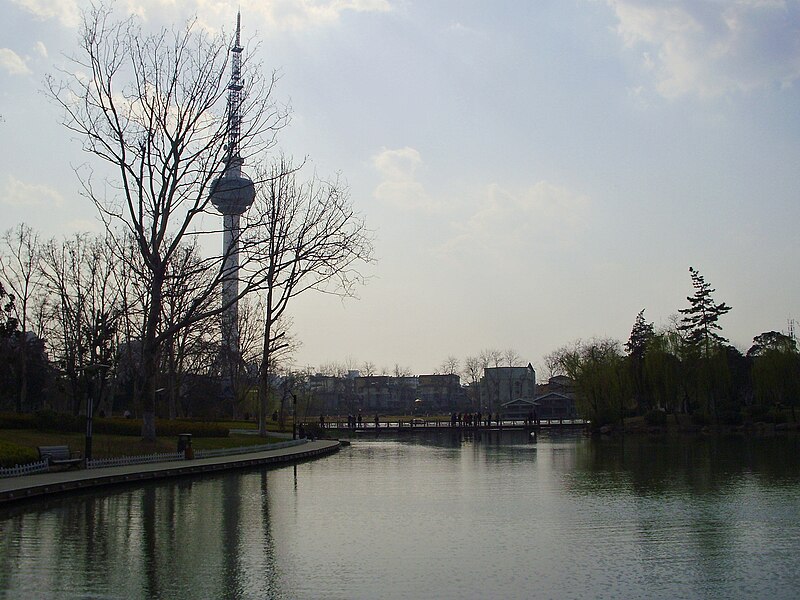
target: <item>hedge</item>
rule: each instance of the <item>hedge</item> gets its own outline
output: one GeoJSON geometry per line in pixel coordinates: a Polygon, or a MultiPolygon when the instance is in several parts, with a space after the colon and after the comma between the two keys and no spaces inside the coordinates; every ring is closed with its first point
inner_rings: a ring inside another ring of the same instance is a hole
{"type": "MultiPolygon", "coordinates": [[[[56,413],[51,411],[41,411],[34,414],[21,414],[6,413],[0,414],[0,429],[34,429],[44,431],[67,432],[84,432],[86,425],[86,417],[82,415],[76,416],[56,413]]],[[[196,437],[228,437],[230,429],[217,423],[196,422],[180,420],[164,420],[156,419],[156,431],[159,436],[172,436],[181,433],[189,433],[196,437]]],[[[93,431],[97,433],[130,436],[141,436],[141,420],[133,419],[94,417],[93,422],[93,431]]]]}
{"type": "Polygon", "coordinates": [[[8,442],[0,441],[0,466],[5,467],[12,467],[38,461],[39,459],[37,451],[31,448],[8,442]]]}
{"type": "Polygon", "coordinates": [[[0,429],[36,429],[35,415],[31,414],[0,413],[0,429]]]}

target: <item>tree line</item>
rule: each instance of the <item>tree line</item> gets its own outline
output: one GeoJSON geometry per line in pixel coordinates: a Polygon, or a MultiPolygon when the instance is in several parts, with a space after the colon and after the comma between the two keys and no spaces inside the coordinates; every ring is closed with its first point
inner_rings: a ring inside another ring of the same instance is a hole
{"type": "Polygon", "coordinates": [[[347,186],[337,178],[324,179],[314,175],[301,180],[302,166],[285,157],[267,158],[278,134],[289,122],[289,111],[272,97],[276,79],[246,57],[241,66],[246,75],[237,127],[239,158],[252,166],[257,193],[255,203],[243,217],[239,237],[238,295],[223,302],[220,289],[233,275],[224,268],[227,249],[216,255],[201,251],[210,235],[218,245],[221,217],[213,212],[210,198],[216,181],[224,172],[231,121],[227,96],[232,36],[211,33],[193,20],[172,28],[147,32],[138,16],[116,19],[112,8],[101,4],[83,12],[78,49],[69,67],[46,80],[46,93],[62,111],[63,125],[80,139],[91,163],[79,172],[83,195],[94,205],[105,230],[101,236],[82,234],[64,240],[41,240],[39,234],[24,224],[6,233],[2,265],[3,300],[5,308],[4,351],[15,354],[2,375],[13,379],[14,409],[29,410],[42,400],[33,397],[33,358],[45,359],[45,349],[75,412],[90,390],[100,399],[109,384],[124,388],[143,417],[142,437],[154,439],[156,414],[165,402],[171,415],[181,413],[182,377],[188,374],[214,374],[227,370],[240,395],[251,389],[244,381],[254,376],[258,381],[262,433],[270,382],[282,354],[292,348],[287,308],[294,297],[311,289],[347,296],[363,279],[358,266],[372,260],[372,240],[363,218],[354,210],[347,186]],[[235,302],[241,305],[243,353],[226,357],[218,338],[220,316],[235,302]]]}
{"type": "Polygon", "coordinates": [[[668,326],[658,329],[646,319],[644,309],[637,314],[628,340],[624,345],[614,338],[578,341],[558,349],[546,357],[546,363],[552,374],[566,375],[575,381],[576,400],[580,414],[598,426],[622,422],[627,417],[642,414],[651,425],[665,423],[667,413],[688,414],[696,424],[736,425],[745,421],[776,420],[786,419],[786,410],[796,422],[796,409],[800,396],[800,354],[794,337],[777,331],[762,332],[754,337],[752,346],[744,354],[723,337],[720,319],[732,309],[724,302],[717,303],[713,297],[715,291],[697,270],[690,266],[689,271],[694,292],[687,298],[688,304],[668,326]]]}

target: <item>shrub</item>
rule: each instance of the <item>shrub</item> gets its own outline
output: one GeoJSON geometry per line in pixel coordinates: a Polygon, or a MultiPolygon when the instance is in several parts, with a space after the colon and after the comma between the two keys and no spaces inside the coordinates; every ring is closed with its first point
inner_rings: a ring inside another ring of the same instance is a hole
{"type": "Polygon", "coordinates": [[[773,423],[778,424],[787,423],[789,419],[786,413],[782,411],[775,411],[773,415],[773,423]]]}
{"type": "Polygon", "coordinates": [[[759,404],[749,406],[745,409],[747,417],[754,422],[770,422],[775,418],[770,412],[769,407],[759,404]]]}
{"type": "Polygon", "coordinates": [[[667,416],[665,412],[661,410],[654,409],[645,414],[644,417],[645,422],[650,426],[666,426],[667,422],[667,416]]]}
{"type": "MultiPolygon", "coordinates": [[[[85,431],[86,423],[86,415],[76,415],[61,414],[51,411],[40,411],[34,414],[21,414],[6,413],[0,414],[0,429],[35,429],[41,431],[49,431],[63,433],[67,432],[80,433],[85,431]]],[[[226,425],[210,422],[179,420],[157,420],[156,429],[159,436],[172,436],[181,433],[189,433],[196,437],[229,437],[229,430],[226,425]]],[[[141,436],[141,420],[112,417],[107,418],[95,417],[93,421],[93,432],[99,434],[134,436],[141,436]]]]}
{"type": "Polygon", "coordinates": [[[112,435],[135,436],[141,436],[141,421],[121,418],[98,418],[93,420],[93,429],[95,433],[100,433],[112,435]]]}
{"type": "Polygon", "coordinates": [[[743,420],[742,416],[740,411],[733,409],[725,409],[719,411],[718,416],[720,424],[726,425],[733,426],[741,425],[743,420]]]}
{"type": "Polygon", "coordinates": [[[306,437],[310,438],[319,439],[324,438],[326,434],[326,430],[320,427],[318,423],[314,422],[302,424],[306,437]]]}
{"type": "Polygon", "coordinates": [[[710,424],[710,419],[705,413],[697,412],[691,415],[691,420],[694,425],[702,426],[706,426],[710,424]]]}
{"type": "Polygon", "coordinates": [[[0,466],[7,467],[12,467],[28,463],[35,462],[38,460],[38,455],[37,450],[9,442],[0,441],[0,466]]]}
{"type": "MultiPolygon", "coordinates": [[[[229,429],[225,426],[215,423],[211,423],[177,420],[164,420],[156,419],[156,431],[159,436],[176,436],[181,433],[188,433],[196,437],[229,437],[229,429]]],[[[136,436],[141,436],[141,420],[114,418],[95,419],[94,426],[95,432],[117,435],[136,436]]]]}
{"type": "Polygon", "coordinates": [[[79,432],[84,430],[85,426],[85,417],[58,413],[48,410],[36,411],[34,420],[36,429],[44,431],[67,432],[79,432]]]}
{"type": "Polygon", "coordinates": [[[34,414],[1,413],[0,416],[0,429],[35,429],[36,427],[34,414]]]}

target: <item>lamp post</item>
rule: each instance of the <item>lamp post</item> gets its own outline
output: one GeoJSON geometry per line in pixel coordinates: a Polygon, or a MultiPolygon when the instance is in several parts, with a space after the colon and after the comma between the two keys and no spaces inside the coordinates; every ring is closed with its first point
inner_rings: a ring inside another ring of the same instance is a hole
{"type": "MultiPolygon", "coordinates": [[[[89,391],[87,395],[86,416],[85,446],[84,455],[86,461],[92,459],[93,426],[93,409],[95,390],[95,383],[93,380],[97,379],[98,374],[102,375],[104,370],[110,368],[110,365],[99,363],[94,364],[86,365],[84,369],[90,382],[89,391]]],[[[100,377],[101,382],[103,377],[100,377]]]]}
{"type": "Polygon", "coordinates": [[[296,395],[293,391],[291,394],[293,402],[293,426],[292,439],[295,440],[297,439],[297,399],[296,395]]]}

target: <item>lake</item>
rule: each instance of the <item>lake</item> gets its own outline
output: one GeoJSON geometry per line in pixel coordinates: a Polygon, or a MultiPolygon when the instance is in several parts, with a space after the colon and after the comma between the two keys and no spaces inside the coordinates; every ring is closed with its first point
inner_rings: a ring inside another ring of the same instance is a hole
{"type": "Polygon", "coordinates": [[[357,437],[336,455],[288,467],[231,472],[61,497],[0,510],[0,598],[177,598],[386,599],[453,598],[800,598],[800,436],[766,436],[585,438],[578,434],[541,434],[535,443],[523,432],[504,431],[469,434],[422,432],[401,436],[357,437]]]}

